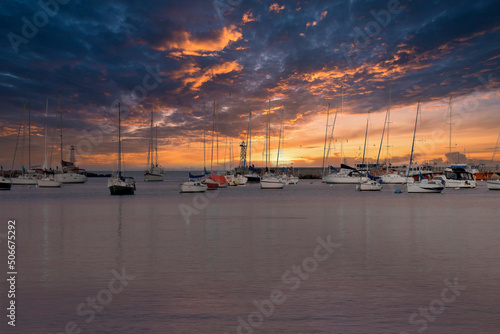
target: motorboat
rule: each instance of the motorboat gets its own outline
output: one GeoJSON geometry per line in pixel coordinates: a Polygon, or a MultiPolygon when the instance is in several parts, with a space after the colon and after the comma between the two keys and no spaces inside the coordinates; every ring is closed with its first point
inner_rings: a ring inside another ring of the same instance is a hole
{"type": "Polygon", "coordinates": [[[445,169],[442,178],[445,182],[445,188],[475,188],[477,185],[472,173],[468,171],[464,168],[455,168],[451,167],[445,169]]]}

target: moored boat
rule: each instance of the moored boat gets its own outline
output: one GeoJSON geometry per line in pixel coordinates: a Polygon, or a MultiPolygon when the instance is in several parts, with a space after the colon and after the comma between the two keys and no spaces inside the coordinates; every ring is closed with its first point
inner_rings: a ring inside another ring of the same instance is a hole
{"type": "Polygon", "coordinates": [[[489,190],[500,190],[500,180],[487,180],[486,183],[489,190]]]}
{"type": "Polygon", "coordinates": [[[118,103],[118,162],[118,166],[117,173],[108,179],[108,186],[111,195],[133,195],[136,190],[136,186],[133,177],[124,177],[122,174],[122,161],[121,154],[122,156],[121,141],[121,118],[120,103],[118,103]]]}
{"type": "MultiPolygon", "coordinates": [[[[430,180],[426,178],[422,179],[419,175],[419,180],[412,183],[406,183],[408,193],[441,193],[444,189],[444,181],[437,177],[433,180],[430,180]]],[[[410,177],[411,165],[412,167],[414,149],[417,126],[420,106],[418,102],[417,107],[416,118],[415,123],[413,139],[409,165],[407,177],[410,177]]]]}
{"type": "Polygon", "coordinates": [[[182,183],[180,186],[180,193],[200,193],[205,192],[208,188],[206,184],[202,184],[201,182],[197,181],[189,181],[182,183]]]}
{"type": "Polygon", "coordinates": [[[12,181],[9,179],[4,177],[0,177],[0,190],[10,190],[12,186],[12,181]]]}
{"type": "Polygon", "coordinates": [[[38,180],[37,181],[37,187],[40,188],[59,188],[62,186],[62,182],[56,181],[53,175],[46,175],[46,176],[38,180]]]}
{"type": "Polygon", "coordinates": [[[285,185],[282,180],[274,175],[268,174],[263,176],[260,182],[261,188],[262,189],[283,189],[285,185]]]}

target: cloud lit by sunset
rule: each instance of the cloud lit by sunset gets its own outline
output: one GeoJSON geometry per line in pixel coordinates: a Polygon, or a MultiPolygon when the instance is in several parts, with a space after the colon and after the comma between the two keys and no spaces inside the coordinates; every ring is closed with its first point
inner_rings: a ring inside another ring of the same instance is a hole
{"type": "Polygon", "coordinates": [[[220,168],[231,159],[233,167],[239,162],[239,144],[247,139],[250,111],[252,115],[252,163],[262,165],[267,110],[271,101],[271,150],[275,160],[280,126],[284,122],[285,136],[279,164],[287,166],[321,166],[324,149],[326,119],[329,105],[330,118],[337,114],[329,162],[338,166],[341,153],[348,163],[358,163],[364,140],[366,120],[370,118],[368,155],[371,162],[377,159],[385,116],[390,100],[391,114],[389,149],[383,142],[381,160],[388,158],[395,163],[408,163],[417,104],[421,102],[422,116],[418,125],[416,148],[418,161],[447,160],[449,141],[449,97],[453,98],[453,150],[475,161],[491,159],[500,128],[500,89],[499,2],[493,1],[423,3],[404,1],[319,1],[238,2],[223,1],[225,5],[217,8],[212,1],[161,3],[115,1],[111,2],[70,2],[26,43],[13,44],[9,32],[23,37],[23,16],[31,17],[39,8],[36,2],[20,7],[8,1],[0,4],[4,17],[1,32],[4,37],[0,67],[2,110],[0,117],[0,165],[9,170],[14,156],[24,102],[31,102],[32,161],[43,161],[43,137],[46,122],[56,153],[59,127],[58,91],[62,91],[64,145],[76,145],[78,165],[89,170],[108,170],[114,168],[116,152],[116,131],[103,131],[103,123],[116,126],[116,104],[119,100],[126,113],[123,122],[125,160],[129,169],[142,169],[146,167],[149,114],[152,110],[159,129],[159,159],[164,168],[203,168],[203,135],[205,131],[207,153],[211,146],[214,102],[218,116],[220,168]],[[49,102],[49,117],[44,118],[46,98],[49,102]],[[225,137],[232,147],[231,158],[225,137]]]}

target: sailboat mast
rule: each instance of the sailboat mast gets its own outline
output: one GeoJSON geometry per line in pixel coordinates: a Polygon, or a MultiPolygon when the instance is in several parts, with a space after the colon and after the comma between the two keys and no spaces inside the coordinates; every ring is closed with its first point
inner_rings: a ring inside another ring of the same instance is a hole
{"type": "Polygon", "coordinates": [[[251,150],[252,142],[252,128],[251,124],[252,118],[252,111],[250,111],[249,122],[249,166],[251,166],[251,162],[252,162],[251,158],[252,148],[251,150]]]}
{"type": "Polygon", "coordinates": [[[500,133],[499,133],[496,143],[493,154],[491,161],[492,164],[493,162],[496,154],[497,148],[498,150],[498,145],[500,141],[500,133]]]}
{"type": "Polygon", "coordinates": [[[28,104],[28,168],[31,172],[31,116],[30,101],[28,104]]]}
{"type": "Polygon", "coordinates": [[[329,118],[330,104],[331,103],[328,103],[327,112],[327,119],[325,131],[324,150],[322,166],[323,175],[325,175],[325,167],[326,151],[326,147],[328,135],[329,118]]]}
{"type": "Polygon", "coordinates": [[[389,102],[389,103],[387,115],[387,141],[386,146],[387,150],[386,161],[386,172],[388,173],[390,161],[390,143],[389,139],[390,133],[390,122],[392,97],[392,86],[390,83],[389,102]]]}
{"type": "Polygon", "coordinates": [[[282,121],[280,129],[278,145],[277,157],[276,166],[276,172],[278,169],[279,163],[279,159],[280,149],[282,137],[282,133],[284,133],[283,125],[284,115],[284,110],[283,108],[282,121]]]}
{"type": "Polygon", "coordinates": [[[156,158],[155,165],[158,166],[158,125],[156,125],[156,130],[155,128],[156,132],[155,130],[156,138],[155,148],[156,158]]]}
{"type": "Polygon", "coordinates": [[[382,135],[380,143],[379,150],[377,158],[376,165],[377,171],[378,169],[379,161],[383,144],[384,137],[385,133],[385,130],[387,125],[387,121],[389,113],[389,108],[386,113],[382,135]]]}
{"type": "Polygon", "coordinates": [[[340,168],[343,163],[343,140],[341,137],[341,148],[340,163],[340,168]]]}
{"type": "MultiPolygon", "coordinates": [[[[17,153],[20,135],[21,131],[23,127],[24,117],[26,109],[26,103],[24,102],[23,106],[23,110],[20,123],[19,126],[18,133],[17,137],[15,150],[11,170],[12,171],[14,170],[15,160],[17,153]]],[[[24,151],[24,146],[23,149],[24,151]]]]}
{"type": "Polygon", "coordinates": [[[332,125],[332,129],[329,136],[328,147],[327,152],[326,150],[325,164],[328,165],[328,161],[329,155],[331,148],[331,144],[333,139],[333,135],[335,127],[338,114],[338,106],[336,110],[334,120],[332,125]]]}
{"type": "Polygon", "coordinates": [[[452,108],[452,96],[450,96],[449,103],[449,159],[451,159],[452,147],[452,108]]]}
{"type": "Polygon", "coordinates": [[[118,171],[120,178],[121,176],[121,120],[120,103],[118,103],[118,171]]]}
{"type": "Polygon", "coordinates": [[[44,145],[44,161],[43,168],[41,169],[46,170],[47,168],[47,129],[48,125],[47,121],[48,113],[48,97],[46,100],[46,104],[45,123],[45,136],[44,145]]]}
{"type": "Polygon", "coordinates": [[[61,172],[63,168],[63,131],[62,118],[62,114],[61,95],[61,89],[59,92],[59,102],[60,120],[60,146],[61,164],[61,172]]]}
{"type": "Polygon", "coordinates": [[[214,148],[214,144],[215,126],[215,98],[213,101],[213,124],[212,135],[211,160],[211,174],[213,170],[213,164],[214,148]]]}
{"type": "Polygon", "coordinates": [[[204,115],[203,124],[203,138],[204,162],[203,167],[204,165],[204,171],[205,173],[206,165],[206,104],[204,101],[203,110],[204,115]]]}
{"type": "Polygon", "coordinates": [[[219,127],[218,116],[217,107],[216,110],[216,134],[217,132],[216,143],[217,148],[216,155],[216,162],[217,172],[219,172],[219,140],[218,142],[219,134],[219,127]]]}
{"type": "Polygon", "coordinates": [[[413,156],[415,139],[417,126],[418,120],[419,108],[419,104],[418,102],[417,107],[416,119],[415,123],[413,139],[409,165],[407,173],[407,177],[409,177],[410,172],[412,163],[413,161],[413,156]]]}
{"type": "Polygon", "coordinates": [[[152,136],[153,112],[151,111],[150,130],[150,132],[148,140],[148,152],[147,165],[147,169],[150,170],[153,158],[152,157],[152,136]]]}
{"type": "Polygon", "coordinates": [[[367,144],[368,132],[369,119],[368,117],[367,122],[365,136],[364,147],[363,154],[362,165],[362,169],[364,172],[365,164],[365,156],[367,144]]]}

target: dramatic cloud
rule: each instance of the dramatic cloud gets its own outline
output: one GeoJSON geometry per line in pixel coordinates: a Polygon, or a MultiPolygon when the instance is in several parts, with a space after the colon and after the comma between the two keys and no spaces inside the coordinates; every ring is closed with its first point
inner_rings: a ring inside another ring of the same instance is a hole
{"type": "MultiPolygon", "coordinates": [[[[48,124],[50,145],[55,144],[62,110],[65,155],[69,145],[75,145],[81,166],[90,169],[109,168],[115,151],[116,110],[119,101],[124,114],[125,148],[130,167],[140,168],[146,161],[149,112],[153,111],[159,128],[160,156],[165,167],[201,166],[203,129],[211,129],[214,98],[220,135],[237,141],[246,140],[249,123],[248,115],[252,111],[253,156],[260,160],[266,124],[266,113],[270,99],[273,144],[277,139],[281,122],[285,124],[286,148],[282,155],[284,163],[313,164],[321,163],[327,109],[340,114],[333,136],[350,141],[343,146],[344,157],[356,158],[363,141],[364,127],[369,113],[371,143],[378,146],[391,91],[391,156],[407,159],[417,101],[421,103],[424,111],[419,129],[420,159],[446,159],[448,131],[446,120],[449,96],[453,96],[455,150],[474,159],[490,159],[500,130],[498,107],[500,100],[500,25],[498,18],[500,3],[494,0],[425,2],[376,0],[372,1],[203,1],[191,0],[172,2],[157,0],[144,2],[83,0],[70,2],[49,13],[36,2],[5,1],[0,4],[2,15],[0,55],[0,98],[3,102],[0,114],[0,165],[11,167],[19,132],[19,151],[27,134],[26,127],[28,112],[23,113],[23,103],[31,102],[32,161],[42,161],[44,128],[48,124]],[[46,98],[49,102],[49,116],[44,118],[46,98]],[[59,89],[62,93],[59,108],[59,89]]],[[[339,163],[339,144],[331,153],[339,163]]],[[[374,160],[377,150],[370,147],[369,156],[374,160]]],[[[17,154],[14,167],[20,168],[21,162],[17,154]]]]}

